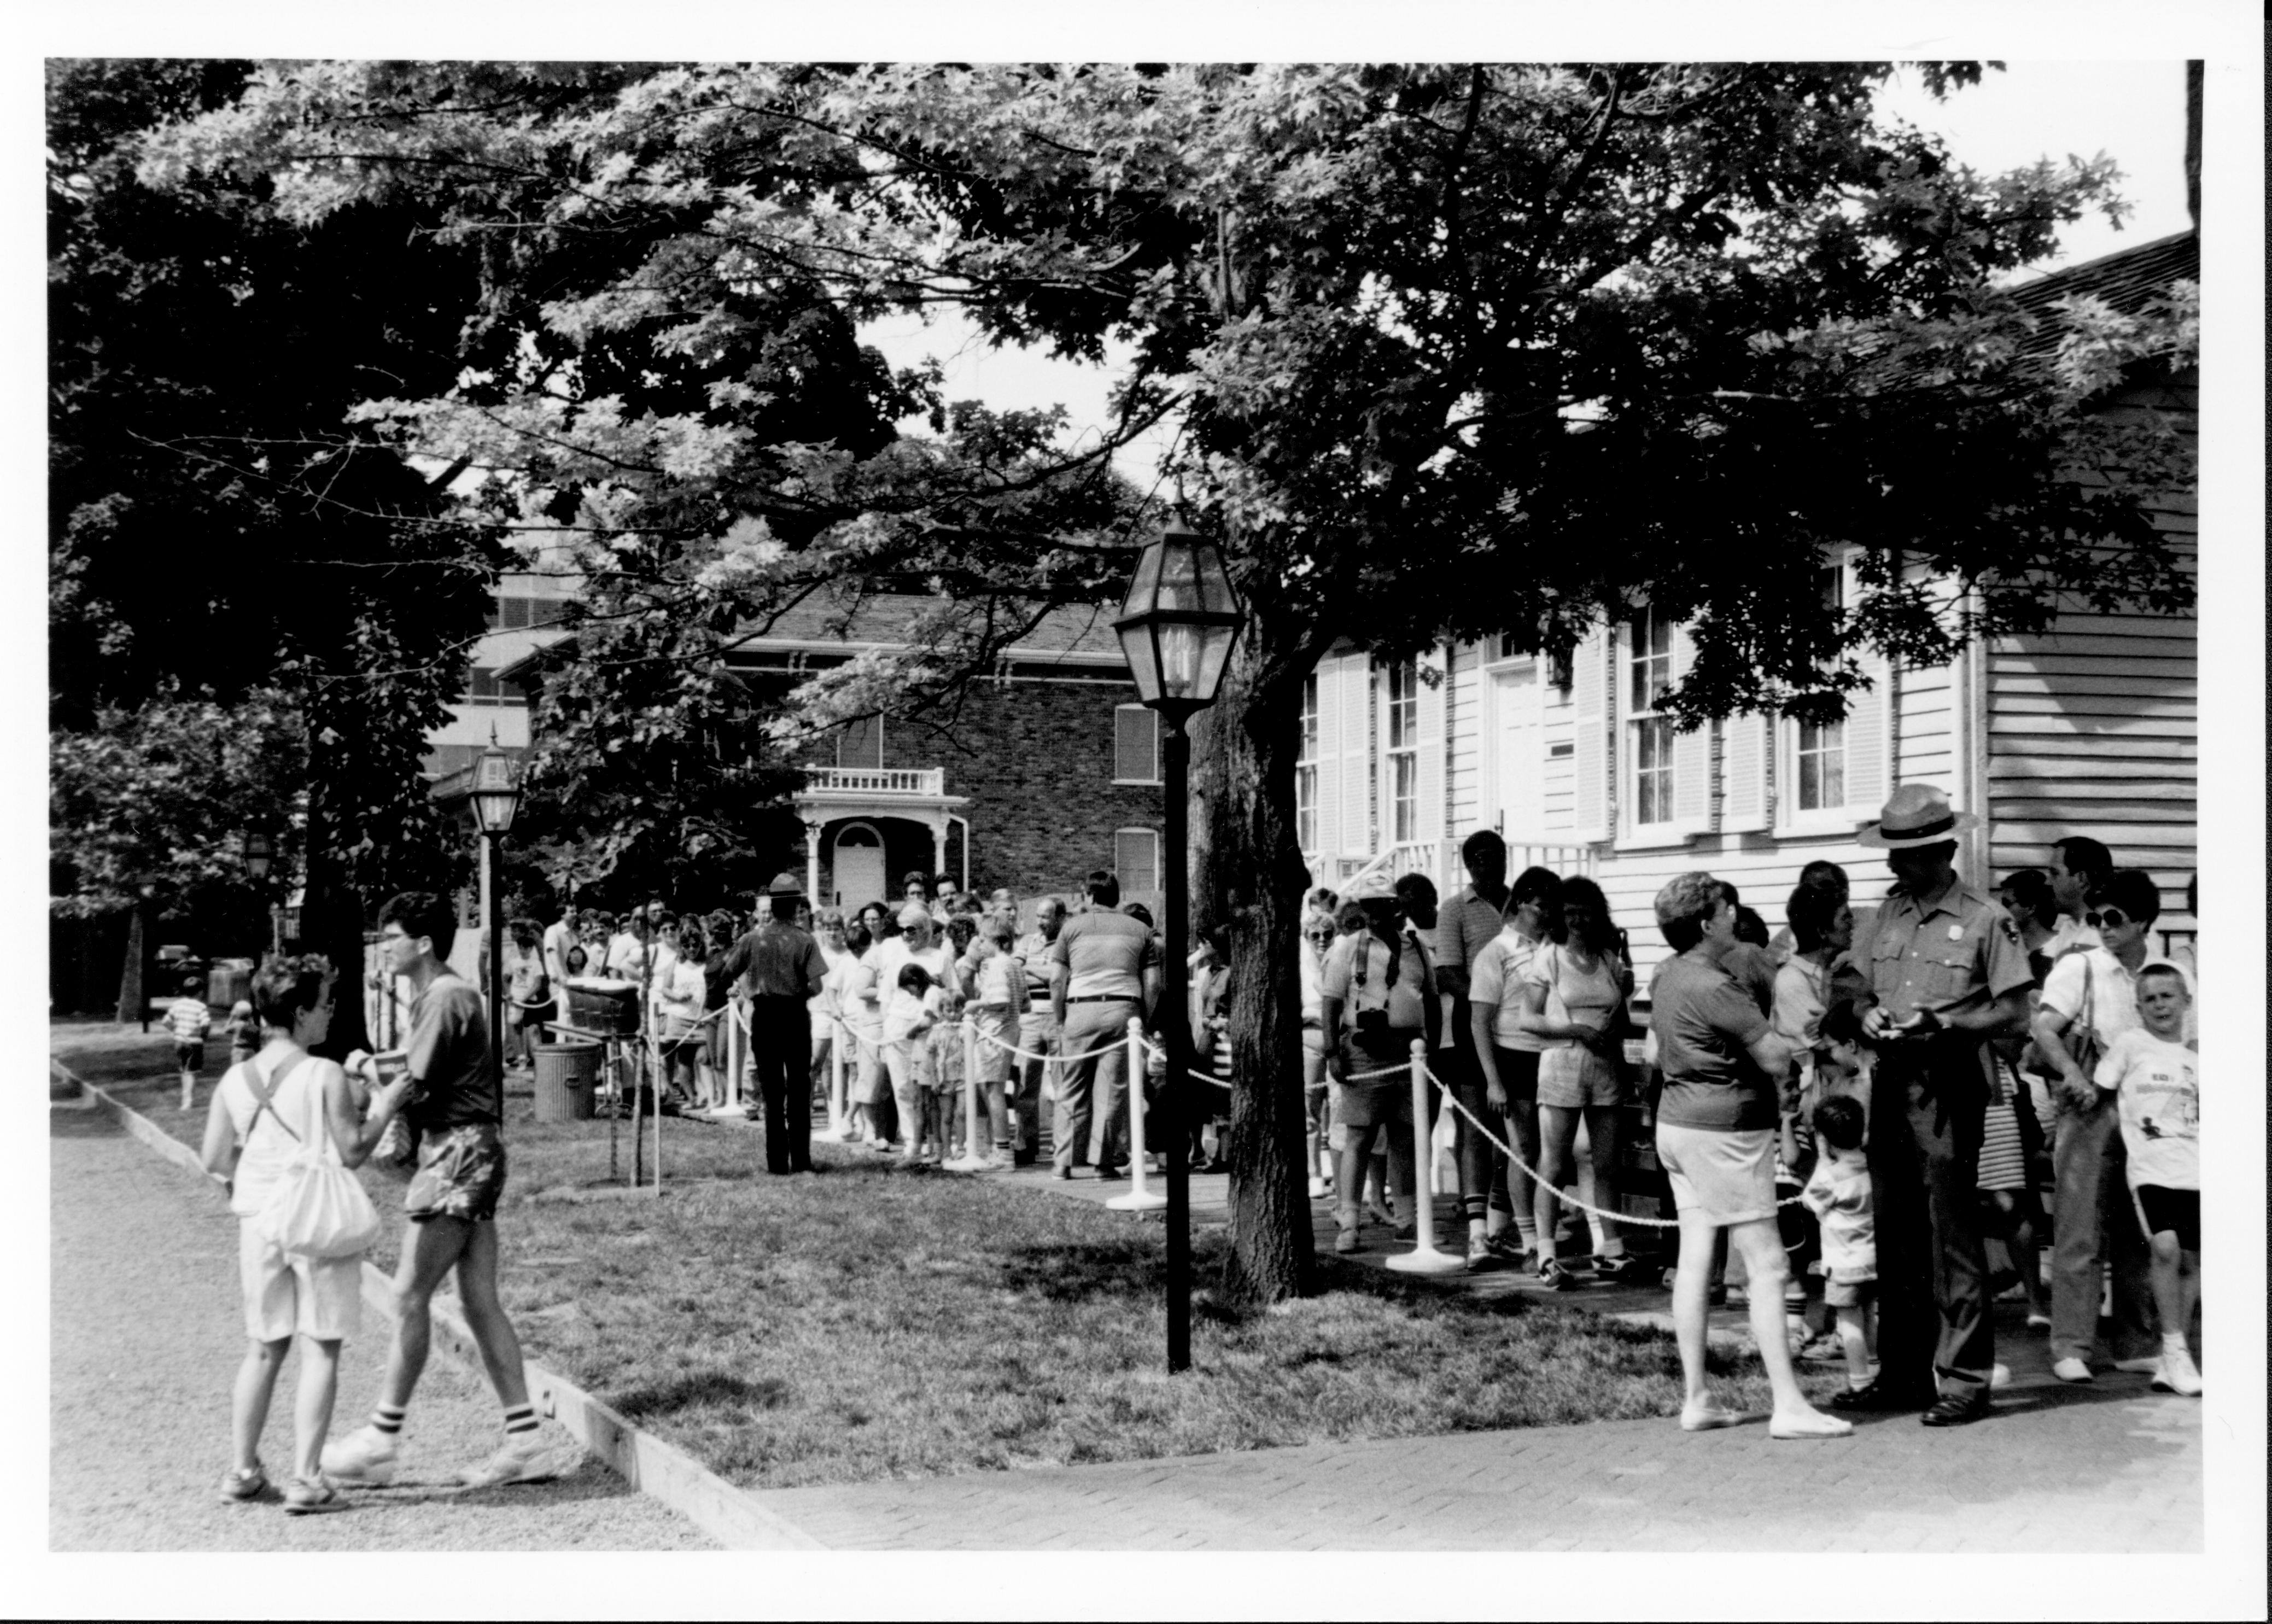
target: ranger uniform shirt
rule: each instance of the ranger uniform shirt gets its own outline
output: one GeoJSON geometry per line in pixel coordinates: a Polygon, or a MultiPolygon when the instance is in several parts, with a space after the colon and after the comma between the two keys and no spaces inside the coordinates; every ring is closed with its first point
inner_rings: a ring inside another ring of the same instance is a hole
{"type": "Polygon", "coordinates": [[[1859,924],[1849,956],[1889,1019],[1902,1020],[1926,1007],[1939,1014],[1982,1007],[2003,995],[2031,985],[2033,980],[2015,924],[2001,907],[1958,880],[1928,909],[1900,890],[1889,895],[1865,928],[1859,924]]]}

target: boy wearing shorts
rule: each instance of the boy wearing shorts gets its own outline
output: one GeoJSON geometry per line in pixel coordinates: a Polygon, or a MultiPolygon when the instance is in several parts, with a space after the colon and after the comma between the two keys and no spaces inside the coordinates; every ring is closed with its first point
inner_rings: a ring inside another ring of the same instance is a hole
{"type": "Polygon", "coordinates": [[[192,975],[183,979],[181,997],[168,1006],[166,1021],[175,1037],[176,1066],[182,1089],[180,1109],[186,1113],[193,1108],[195,1080],[204,1063],[204,1040],[211,1026],[211,1013],[200,993],[198,979],[192,975]]]}
{"type": "Polygon", "coordinates": [[[323,1471],[341,1483],[383,1485],[392,1480],[407,1405],[424,1366],[430,1345],[431,1298],[445,1276],[455,1270],[461,1308],[504,1411],[504,1441],[488,1460],[459,1474],[468,1488],[538,1480],[554,1475],[540,1451],[537,1419],[528,1400],[520,1345],[497,1291],[498,1242],[495,1218],[507,1170],[501,1136],[502,1080],[492,1059],[483,996],[441,961],[437,947],[453,939],[456,924],[452,903],[431,893],[411,892],[392,897],[380,911],[381,952],[389,969],[413,984],[412,1028],[404,1064],[410,1091],[405,1115],[419,1135],[418,1166],[404,1198],[407,1217],[393,1289],[399,1309],[381,1395],[369,1424],[324,1450],[323,1471]]]}
{"type": "Polygon", "coordinates": [[[2196,1049],[2183,1037],[2191,1001],[2185,977],[2176,966],[2164,962],[2144,965],[2135,978],[2136,1000],[2141,1028],[2121,1032],[2100,1059],[2094,1079],[2100,1089],[2116,1093],[2133,1201],[2151,1246],[2151,1285],[2162,1328],[2163,1350],[2153,1388],[2197,1397],[2204,1387],[2186,1336],[2199,1291],[2200,1227],[2199,1108],[2196,1049]]]}

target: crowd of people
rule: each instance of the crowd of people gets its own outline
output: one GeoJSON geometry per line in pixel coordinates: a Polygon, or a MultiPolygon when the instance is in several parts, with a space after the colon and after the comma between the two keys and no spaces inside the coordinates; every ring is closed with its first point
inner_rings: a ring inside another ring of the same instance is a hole
{"type": "MultiPolygon", "coordinates": [[[[1469,883],[1446,902],[1425,876],[1368,873],[1306,895],[1298,944],[1310,1195],[1334,1204],[1335,1252],[1362,1251],[1367,1220],[1417,1239],[1414,1052],[1424,1059],[1431,1134],[1446,1108],[1467,1267],[1526,1269],[1548,1290],[1655,1275],[1626,1235],[1625,1135],[1652,1131],[1660,1214],[1678,1236],[1669,1282],[1685,1381],[1681,1426],[1708,1431],[1741,1418],[1710,1388],[1706,1318],[1735,1255],[1774,1399],[1773,1437],[1835,1438],[1851,1424],[1807,1402],[1793,1358],[1843,1362],[1832,1411],[1917,1411],[1929,1427],[1981,1419],[1998,1381],[1991,1298],[2019,1291],[2063,1381],[2093,1381],[2104,1291],[2111,1299],[2112,1364],[2180,1396],[2203,1389],[2187,1334],[2199,1306],[2199,1105],[2192,962],[2151,954],[2159,887],[2086,836],[2057,841],[2046,868],[2005,875],[1994,901],[1955,873],[1956,835],[1974,823],[1931,785],[1898,788],[1861,842],[1884,850],[1895,881],[1880,905],[1857,910],[1838,864],[1805,866],[1775,938],[1724,879],[1684,872],[1656,893],[1653,923],[1670,952],[1652,975],[1640,1024],[1631,942],[1595,881],[1532,866],[1508,879],[1506,846],[1487,829],[1461,846],[1469,883]],[[2048,1154],[2054,1200],[2040,1211],[2036,1169],[2048,1154]]],[[[1147,913],[1098,870],[1076,909],[1047,896],[1028,916],[1006,889],[980,901],[944,876],[908,873],[898,903],[811,909],[795,875],[780,875],[751,917],[565,909],[549,928],[516,920],[505,973],[512,1065],[579,977],[638,988],[669,1094],[684,1111],[763,1105],[769,1171],[806,1172],[815,1090],[841,1071],[851,1141],[920,1167],[978,1138],[997,1167],[1035,1162],[1046,1104],[1055,1178],[1124,1176],[1130,1104],[1167,1087],[1156,1043],[1136,1075],[1127,1029],[1156,1029],[1174,956],[1147,913]],[[743,1076],[730,1075],[728,1018],[747,1033],[743,1076]]],[[[464,1481],[496,1485],[543,1476],[517,1341],[496,1291],[503,1080],[490,1060],[485,999],[443,962],[456,922],[446,901],[411,893],[381,910],[382,953],[415,993],[399,1070],[358,1052],[344,1067],[309,1054],[328,1031],[333,973],[319,959],[272,959],[231,1025],[232,1065],[210,1098],[204,1159],[232,1184],[249,1349],[235,1389],[235,1453],[222,1498],[248,1503],[269,1493],[257,1447],[277,1373],[295,1334],[305,1343],[288,1512],[340,1509],[340,1484],[386,1483],[427,1349],[432,1293],[450,1273],[504,1411],[504,1443],[464,1481]],[[393,1340],[380,1400],[365,1427],[326,1446],[339,1345],[359,1321],[358,1261],[297,1254],[278,1243],[266,1209],[310,1158],[352,1167],[377,1150],[400,1116],[416,1133],[393,1340]]],[[[1212,932],[1187,959],[1201,1075],[1179,1085],[1176,1116],[1194,1166],[1222,1168],[1229,1101],[1227,939],[1212,932]]],[[[210,1019],[192,993],[168,1013],[189,1095],[210,1019]]]]}

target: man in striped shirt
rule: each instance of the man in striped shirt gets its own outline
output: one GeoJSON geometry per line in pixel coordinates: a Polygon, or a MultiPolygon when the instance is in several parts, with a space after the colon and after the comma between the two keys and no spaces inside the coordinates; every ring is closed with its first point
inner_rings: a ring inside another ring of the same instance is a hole
{"type": "Polygon", "coordinates": [[[181,998],[168,1007],[166,1021],[175,1037],[176,1063],[182,1089],[181,1109],[184,1113],[193,1109],[195,1080],[204,1063],[204,1040],[211,1024],[211,1013],[199,992],[198,979],[191,975],[183,978],[181,998]]]}

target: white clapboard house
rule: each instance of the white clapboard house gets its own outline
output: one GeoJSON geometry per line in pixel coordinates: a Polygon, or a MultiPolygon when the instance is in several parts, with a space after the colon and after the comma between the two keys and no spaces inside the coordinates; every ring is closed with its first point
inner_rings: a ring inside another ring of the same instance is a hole
{"type": "MultiPolygon", "coordinates": [[[[1879,901],[1889,879],[1882,856],[1856,840],[1896,782],[1927,780],[1984,819],[1960,849],[1960,871],[1977,884],[2049,860],[2048,842],[2071,833],[2104,841],[2119,864],[2150,869],[2164,894],[2164,947],[2191,938],[2185,887],[2196,865],[2196,619],[2063,612],[2047,634],[1996,640],[1943,665],[1910,668],[1879,660],[1843,722],[1820,728],[1752,714],[1681,735],[1650,710],[1650,699],[1682,674],[1692,653],[1685,630],[1643,610],[1621,625],[1596,629],[1563,664],[1501,641],[1445,643],[1422,658],[1443,680],[1342,647],[1322,660],[1306,692],[1297,793],[1304,856],[1320,883],[1335,884],[1386,850],[1394,872],[1424,872],[1447,891],[1463,882],[1459,842],[1478,827],[1502,832],[1516,869],[1531,861],[1597,879],[1643,965],[1664,954],[1650,913],[1655,891],[1675,872],[1704,867],[1731,880],[1774,927],[1803,864],[1826,857],[1847,866],[1857,903],[1879,901]]],[[[2068,293],[2089,293],[2131,310],[2199,274],[2197,236],[2188,232],[2052,274],[2022,295],[2038,311],[2068,293]]],[[[2109,396],[2107,411],[2156,409],[2194,432],[2197,373],[2166,371],[2109,396]]],[[[2195,505],[2190,491],[2156,514],[2171,546],[2190,560],[2196,546],[2195,505]]],[[[1825,598],[1850,601],[1857,587],[1851,558],[1825,558],[1825,598]]]]}

